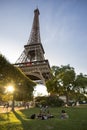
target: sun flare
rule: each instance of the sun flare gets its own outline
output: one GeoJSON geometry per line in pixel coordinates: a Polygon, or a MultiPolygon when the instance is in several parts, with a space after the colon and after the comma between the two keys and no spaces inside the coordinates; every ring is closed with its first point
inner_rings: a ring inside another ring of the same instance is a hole
{"type": "Polygon", "coordinates": [[[6,90],[8,91],[6,92],[11,92],[11,94],[14,90],[14,87],[12,86],[8,86],[6,90]]]}

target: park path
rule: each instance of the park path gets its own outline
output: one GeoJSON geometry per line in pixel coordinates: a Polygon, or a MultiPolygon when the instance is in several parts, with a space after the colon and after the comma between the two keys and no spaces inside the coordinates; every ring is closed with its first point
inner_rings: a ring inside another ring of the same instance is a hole
{"type": "MultiPolygon", "coordinates": [[[[11,107],[7,108],[9,109],[2,107],[4,106],[0,106],[0,113],[6,113],[11,111],[11,107]]],[[[24,107],[15,107],[15,110],[19,110],[26,109],[24,107]]]]}

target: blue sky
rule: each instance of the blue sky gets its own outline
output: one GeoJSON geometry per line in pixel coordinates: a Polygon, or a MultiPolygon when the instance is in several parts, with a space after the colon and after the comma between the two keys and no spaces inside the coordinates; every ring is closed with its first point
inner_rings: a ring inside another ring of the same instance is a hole
{"type": "Polygon", "coordinates": [[[49,60],[50,66],[57,65],[57,66],[70,64],[70,66],[75,68],[76,73],[78,73],[78,75],[81,71],[83,74],[87,74],[87,22],[87,0],[0,0],[0,53],[2,53],[11,63],[15,63],[24,49],[24,45],[26,45],[30,35],[34,14],[34,10],[38,5],[38,7],[40,11],[40,18],[39,16],[40,24],[40,31],[42,44],[44,48],[45,52],[45,58],[49,60]]]}

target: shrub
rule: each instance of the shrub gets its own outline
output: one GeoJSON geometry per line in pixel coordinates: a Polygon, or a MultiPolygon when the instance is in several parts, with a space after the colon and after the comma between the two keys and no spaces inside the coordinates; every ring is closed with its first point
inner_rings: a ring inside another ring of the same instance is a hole
{"type": "Polygon", "coordinates": [[[64,101],[58,98],[60,97],[56,96],[50,96],[46,97],[44,96],[42,97],[36,97],[35,102],[37,107],[41,105],[45,105],[53,107],[59,107],[64,105],[64,101]]]}

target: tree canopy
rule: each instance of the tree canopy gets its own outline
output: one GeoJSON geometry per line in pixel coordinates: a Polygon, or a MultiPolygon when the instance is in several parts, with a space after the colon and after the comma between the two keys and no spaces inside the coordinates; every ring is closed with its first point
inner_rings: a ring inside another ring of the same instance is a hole
{"type": "Polygon", "coordinates": [[[10,63],[4,56],[0,54],[0,95],[5,95],[5,90],[8,85],[10,85],[14,86],[15,92],[15,99],[20,100],[28,100],[33,96],[32,93],[33,95],[34,86],[37,84],[35,83],[28,78],[20,69],[15,67],[11,64],[10,63]]]}
{"type": "Polygon", "coordinates": [[[83,75],[83,74],[76,75],[75,71],[73,67],[70,67],[70,65],[64,65],[66,66],[61,65],[61,67],[56,66],[52,66],[51,70],[53,77],[52,75],[52,79],[48,80],[46,84],[48,92],[52,95],[53,94],[60,96],[62,95],[67,97],[66,98],[67,105],[70,99],[74,100],[78,100],[79,98],[77,97],[80,97],[81,100],[81,97],[85,97],[85,94],[87,94],[87,75],[83,75]]]}

